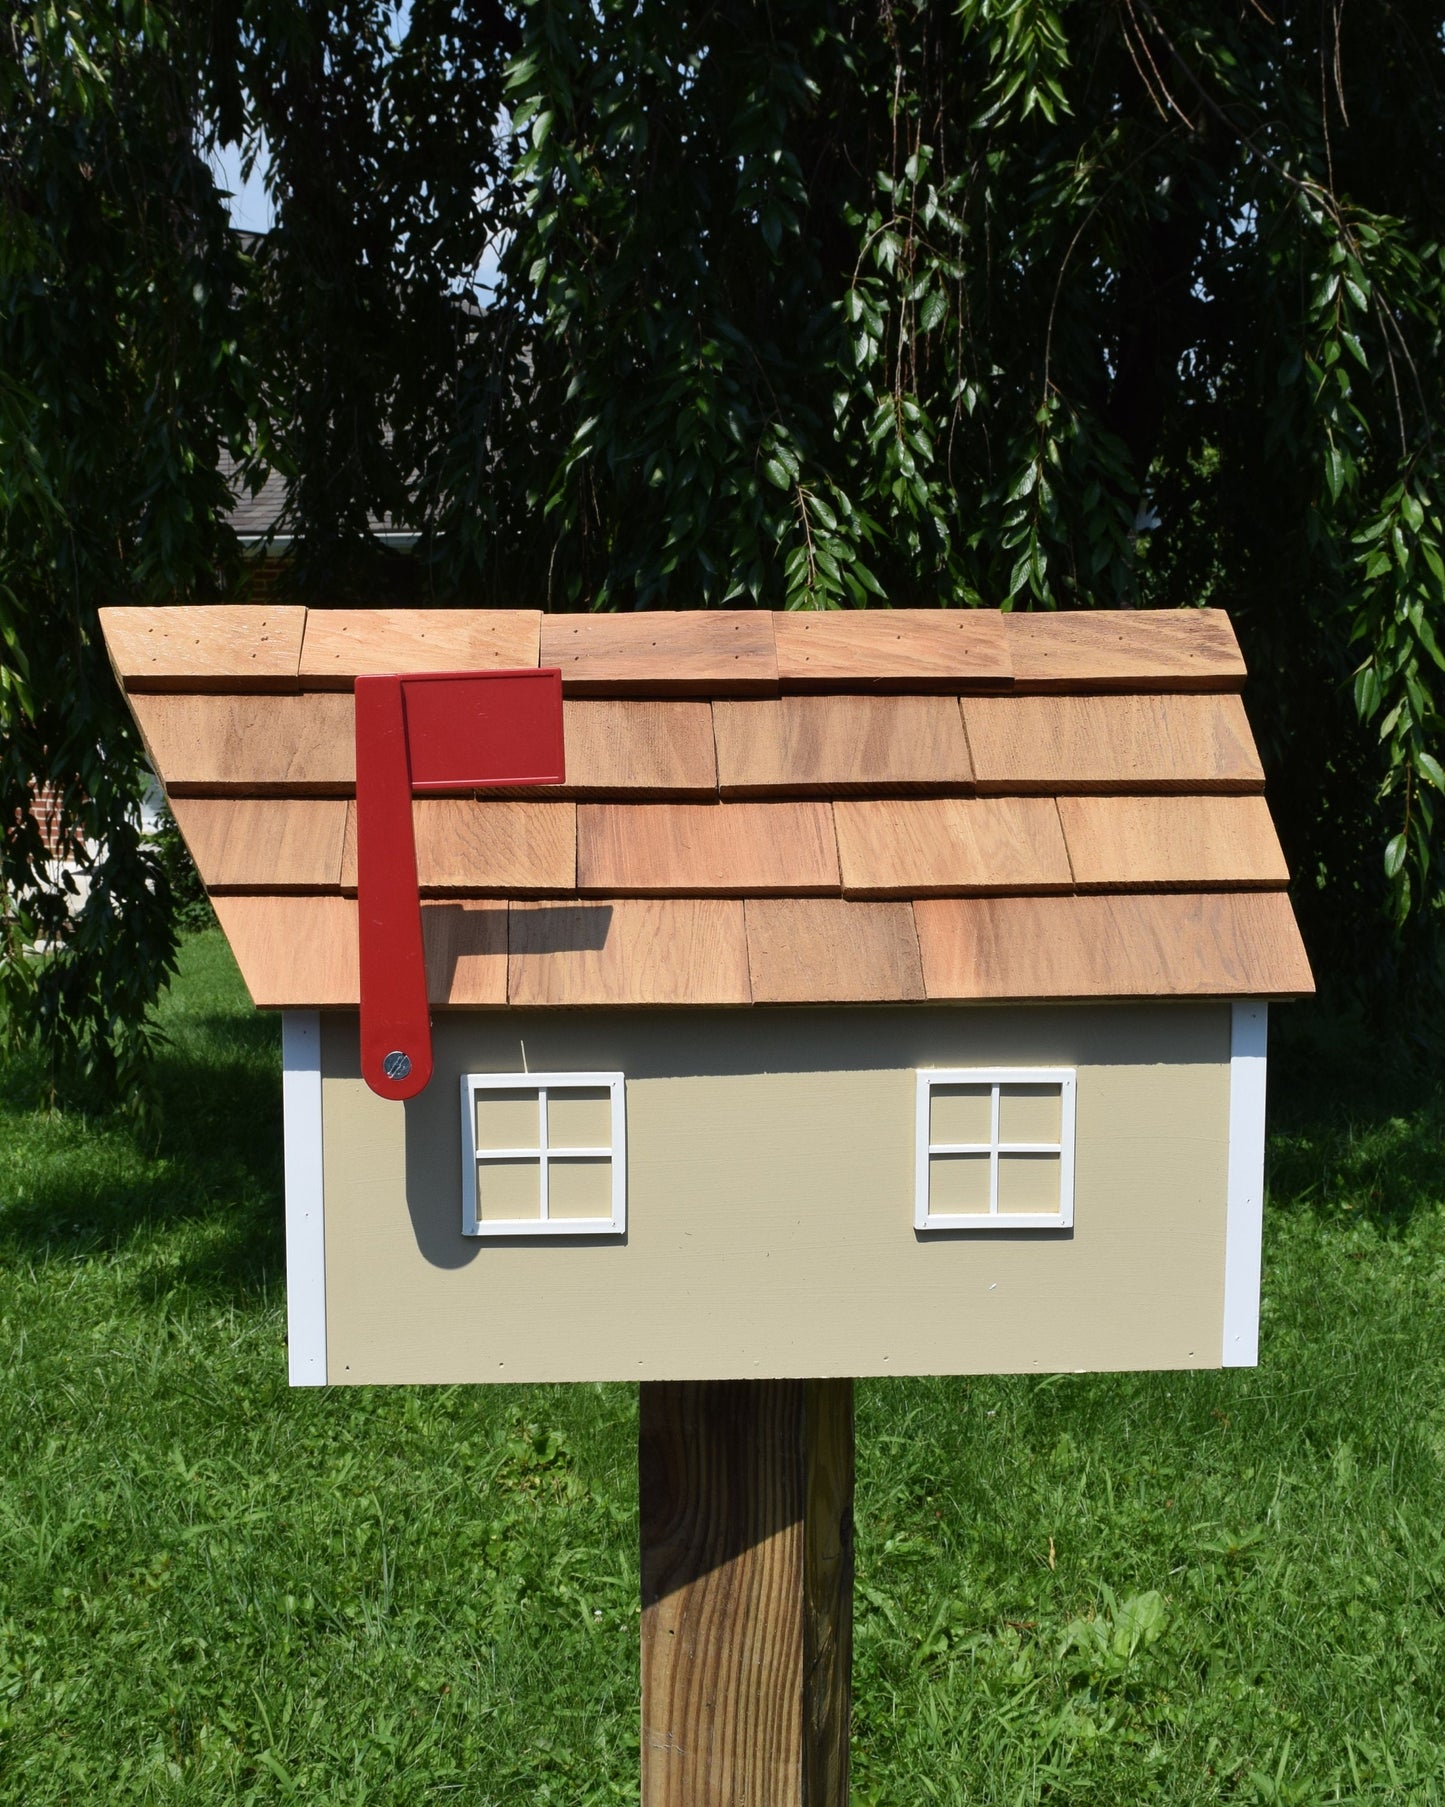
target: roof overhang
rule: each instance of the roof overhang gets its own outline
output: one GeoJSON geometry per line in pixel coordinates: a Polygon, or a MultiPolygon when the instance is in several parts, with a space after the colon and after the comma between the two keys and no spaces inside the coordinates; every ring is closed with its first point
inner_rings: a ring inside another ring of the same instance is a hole
{"type": "Polygon", "coordinates": [[[358,675],[558,667],[563,674],[567,782],[524,793],[426,795],[412,805],[430,996],[435,1007],[650,1006],[1291,997],[1313,990],[1240,694],[1245,669],[1227,616],[1214,610],[1018,614],[956,609],[795,615],[745,611],[546,616],[523,610],[359,610],[216,606],[101,611],[106,642],[153,761],[256,1003],[278,1007],[357,1004],[353,685],[358,675]]]}

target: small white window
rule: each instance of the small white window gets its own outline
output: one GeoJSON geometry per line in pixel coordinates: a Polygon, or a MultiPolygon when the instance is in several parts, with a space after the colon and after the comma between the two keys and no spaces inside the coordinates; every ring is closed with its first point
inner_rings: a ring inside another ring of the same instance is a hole
{"type": "Polygon", "coordinates": [[[1073,1226],[1074,1069],[1042,1069],[938,1069],[917,1073],[917,1161],[915,1227],[920,1230],[1060,1229],[1073,1226]]]}
{"type": "Polygon", "coordinates": [[[620,1073],[472,1074],[462,1076],[463,1146],[463,1234],[478,1236],[534,1237],[625,1234],[626,1218],[624,1076],[620,1073]]]}

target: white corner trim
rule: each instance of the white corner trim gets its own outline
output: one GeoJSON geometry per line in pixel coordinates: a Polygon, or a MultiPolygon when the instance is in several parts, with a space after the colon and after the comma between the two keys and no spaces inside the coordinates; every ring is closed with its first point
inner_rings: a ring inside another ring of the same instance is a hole
{"type": "Polygon", "coordinates": [[[1227,1201],[1222,1357],[1223,1367],[1254,1366],[1258,1364],[1266,1108],[1267,1003],[1250,1001],[1232,1004],[1227,1201]]]}
{"type": "Polygon", "coordinates": [[[285,1200],[289,1381],[292,1386],[320,1386],[327,1382],[322,1104],[319,1012],[287,1009],[282,1014],[285,1200]]]}

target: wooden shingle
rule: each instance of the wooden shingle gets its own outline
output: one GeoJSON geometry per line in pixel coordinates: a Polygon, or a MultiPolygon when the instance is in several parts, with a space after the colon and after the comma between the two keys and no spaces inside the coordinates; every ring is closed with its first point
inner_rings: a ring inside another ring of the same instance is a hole
{"type": "Polygon", "coordinates": [[[273,895],[216,895],[213,906],[254,1004],[267,1008],[308,1008],[354,1006],[359,1002],[359,958],[356,902],[339,896],[281,896],[273,895]]]}
{"type": "Polygon", "coordinates": [[[194,694],[138,694],[131,704],[153,764],[171,795],[252,796],[292,795],[343,796],[355,789],[355,747],[352,697],[339,694],[201,696],[194,694]]]}
{"type": "Polygon", "coordinates": [[[757,1004],[875,1002],[922,999],[925,994],[912,906],[909,902],[851,902],[834,898],[750,898],[746,904],[746,926],[753,1001],[757,1004]]]}
{"type": "Polygon", "coordinates": [[[1078,889],[1284,887],[1289,873],[1263,796],[1194,796],[1076,796],[1059,798],[1058,806],[1076,884],[1078,889]]]}
{"type": "Polygon", "coordinates": [[[512,904],[509,917],[508,1002],[514,1006],[693,1005],[742,1005],[751,1001],[742,901],[720,898],[621,898],[604,902],[512,904]]]}
{"type": "Polygon", "coordinates": [[[650,895],[705,893],[724,895],[837,892],[840,880],[831,806],[820,802],[578,805],[578,889],[583,893],[650,895]]]}
{"type": "Polygon", "coordinates": [[[713,706],[719,781],[723,796],[794,795],[845,795],[854,790],[884,791],[905,788],[969,787],[973,776],[958,705],[955,697],[818,695],[716,702],[713,706]]]}
{"type": "Polygon", "coordinates": [[[1190,608],[1158,611],[1110,610],[1011,612],[1005,617],[1007,644],[1014,686],[1018,691],[1215,691],[1240,689],[1246,671],[1229,617],[1221,610],[1190,608]]]}
{"type": "Polygon", "coordinates": [[[579,695],[734,695],[772,693],[777,690],[777,664],[771,615],[760,611],[709,610],[692,612],[653,611],[627,615],[593,614],[547,615],[541,623],[540,664],[561,669],[565,693],[579,695]]]}
{"type": "Polygon", "coordinates": [[[249,890],[276,893],[333,890],[340,885],[348,805],[339,799],[176,798],[171,805],[177,824],[208,891],[249,890]]]}
{"type": "Polygon", "coordinates": [[[422,799],[414,805],[418,874],[423,891],[477,893],[496,891],[572,891],[576,884],[576,806],[566,802],[523,802],[422,799]]]}
{"type": "Polygon", "coordinates": [[[541,614],[532,610],[372,609],[312,609],[308,616],[300,660],[300,677],[303,688],[350,690],[357,675],[367,675],[536,668],[541,614]]]}
{"type": "MultiPolygon", "coordinates": [[[[504,893],[568,893],[576,888],[576,805],[566,801],[547,802],[427,797],[413,801],[413,820],[419,890],[425,895],[456,894],[489,896],[504,893]]],[[[341,883],[348,891],[356,889],[355,804],[350,805],[341,883]]]]}
{"type": "Polygon", "coordinates": [[[1116,998],[1186,996],[1298,996],[1314,989],[1308,963],[1286,893],[1260,891],[920,900],[914,907],[927,994],[931,1000],[1116,998]]]}
{"type": "Polygon", "coordinates": [[[853,801],[841,798],[834,807],[844,893],[850,897],[917,897],[988,892],[1067,890],[1072,879],[1056,807],[1052,799],[1000,797],[853,801]]]}
{"type": "Polygon", "coordinates": [[[421,914],[428,996],[432,1004],[453,1007],[503,1006],[507,1000],[507,944],[508,904],[501,902],[437,902],[423,905],[421,914]]]}
{"type": "Polygon", "coordinates": [[[778,674],[783,689],[846,689],[853,686],[919,692],[1006,686],[1012,674],[1003,618],[997,611],[966,609],[791,611],[775,616],[778,674]]]}
{"type": "Polygon", "coordinates": [[[711,710],[705,701],[634,698],[576,698],[564,702],[565,764],[569,794],[603,791],[639,797],[675,795],[710,796],[717,792],[717,771],[711,710]]]}
{"type": "Polygon", "coordinates": [[[111,607],[99,610],[100,623],[110,660],[122,685],[128,692],[175,691],[208,693],[233,690],[296,691],[307,610],[302,606],[213,604],[157,608],[111,607]]]}
{"type": "Polygon", "coordinates": [[[1117,790],[1246,792],[1263,789],[1263,775],[1240,697],[1232,695],[1130,695],[965,697],[961,705],[979,793],[1063,793],[1117,790]]]}

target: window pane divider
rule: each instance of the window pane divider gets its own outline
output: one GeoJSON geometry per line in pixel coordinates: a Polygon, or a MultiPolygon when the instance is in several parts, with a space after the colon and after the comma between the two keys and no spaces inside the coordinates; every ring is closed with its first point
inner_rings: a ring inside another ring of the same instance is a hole
{"type": "Polygon", "coordinates": [[[981,1155],[990,1153],[995,1146],[1000,1154],[1062,1154],[1062,1145],[1058,1142],[1037,1143],[1033,1142],[1002,1142],[996,1144],[980,1143],[930,1143],[927,1150],[931,1154],[970,1154],[981,1155]]]}

